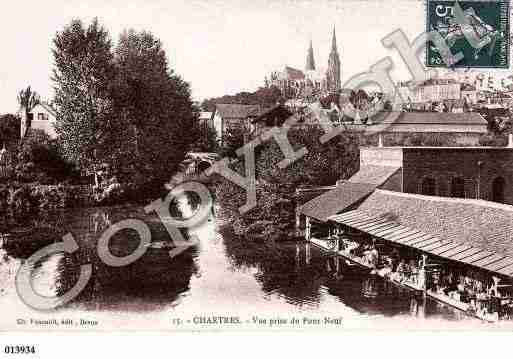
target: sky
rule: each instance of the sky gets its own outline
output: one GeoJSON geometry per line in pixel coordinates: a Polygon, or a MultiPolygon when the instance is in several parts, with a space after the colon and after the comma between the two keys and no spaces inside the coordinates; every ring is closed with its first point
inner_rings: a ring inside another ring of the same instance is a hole
{"type": "Polygon", "coordinates": [[[52,38],[76,17],[88,22],[95,16],[109,30],[114,44],[124,29],[148,30],[161,39],[169,59],[170,67],[191,84],[193,98],[197,100],[245,91],[253,91],[263,85],[265,76],[272,71],[281,69],[286,65],[304,69],[309,40],[313,41],[316,65],[326,68],[331,42],[332,27],[336,28],[338,47],[342,64],[342,82],[359,72],[368,71],[370,66],[386,56],[391,56],[394,62],[393,79],[408,80],[406,69],[396,53],[383,47],[379,40],[400,27],[411,40],[422,32],[425,26],[424,0],[418,0],[257,0],[245,1],[223,0],[65,0],[48,0],[31,3],[29,8],[25,2],[9,2],[0,23],[0,32],[3,42],[0,58],[0,113],[15,112],[17,108],[16,95],[23,88],[29,85],[46,99],[51,99],[53,93],[51,77],[53,64],[52,49],[52,38]]]}

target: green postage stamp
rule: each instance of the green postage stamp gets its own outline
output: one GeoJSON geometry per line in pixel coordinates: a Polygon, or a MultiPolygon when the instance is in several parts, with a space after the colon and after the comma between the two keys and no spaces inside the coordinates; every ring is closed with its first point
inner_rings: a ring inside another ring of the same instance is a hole
{"type": "MultiPolygon", "coordinates": [[[[450,49],[453,54],[462,53],[463,58],[452,67],[481,68],[508,68],[509,64],[510,39],[509,32],[510,21],[509,0],[477,0],[463,1],[441,0],[427,0],[427,31],[438,31],[450,49]]],[[[426,52],[426,65],[432,67],[447,67],[439,50],[434,44],[430,42],[426,52]]]]}

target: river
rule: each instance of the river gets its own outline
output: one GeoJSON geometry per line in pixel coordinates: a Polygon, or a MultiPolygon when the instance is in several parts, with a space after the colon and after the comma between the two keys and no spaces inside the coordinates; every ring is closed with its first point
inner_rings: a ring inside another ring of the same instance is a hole
{"type": "MultiPolygon", "coordinates": [[[[166,249],[150,248],[137,262],[121,267],[109,267],[100,261],[96,252],[97,240],[103,230],[113,223],[128,218],[142,218],[150,227],[153,241],[169,240],[169,236],[157,217],[145,214],[142,208],[133,206],[79,209],[49,213],[38,219],[38,226],[47,225],[60,235],[71,232],[81,249],[71,255],[59,253],[48,256],[34,267],[33,280],[35,290],[46,296],[61,295],[75,284],[81,264],[93,263],[93,274],[86,288],[73,300],[50,312],[42,312],[31,309],[20,300],[15,287],[15,273],[27,256],[26,252],[0,250],[0,329],[35,330],[105,330],[234,329],[325,329],[360,328],[393,329],[488,328],[487,324],[471,318],[458,311],[429,299],[413,297],[409,292],[402,290],[373,277],[352,273],[341,263],[330,257],[304,242],[269,245],[254,243],[234,235],[226,217],[219,208],[204,224],[191,232],[199,237],[199,244],[172,259],[166,249]],[[236,323],[221,326],[203,323],[216,316],[237,317],[236,323]],[[34,324],[30,321],[56,319],[59,325],[34,324]],[[327,318],[334,323],[318,325],[327,318]],[[300,321],[294,325],[289,322],[292,317],[300,321]],[[287,324],[277,325],[278,319],[286,320],[287,324]],[[59,324],[67,320],[74,325],[59,324]]],[[[113,254],[121,256],[136,248],[139,242],[135,233],[124,231],[113,238],[110,248],[113,254]]]]}

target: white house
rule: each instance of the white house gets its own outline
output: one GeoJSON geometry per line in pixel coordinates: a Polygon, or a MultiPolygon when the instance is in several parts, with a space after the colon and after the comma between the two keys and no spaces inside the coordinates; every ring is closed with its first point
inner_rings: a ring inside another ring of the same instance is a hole
{"type": "Polygon", "coordinates": [[[234,129],[238,129],[250,131],[251,124],[250,120],[255,118],[260,114],[261,108],[259,105],[226,104],[225,104],[217,104],[213,117],[213,127],[215,128],[218,140],[223,144],[227,133],[234,129]]]}
{"type": "Polygon", "coordinates": [[[34,107],[28,114],[28,118],[25,118],[25,112],[22,108],[20,111],[21,119],[21,138],[23,139],[27,132],[28,127],[29,128],[41,130],[45,133],[52,139],[57,138],[57,133],[55,129],[56,119],[56,112],[49,104],[42,102],[34,107]]]}

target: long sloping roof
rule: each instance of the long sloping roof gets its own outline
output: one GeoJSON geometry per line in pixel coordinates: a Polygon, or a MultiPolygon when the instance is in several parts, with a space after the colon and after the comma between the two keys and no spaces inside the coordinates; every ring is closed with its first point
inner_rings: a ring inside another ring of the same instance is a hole
{"type": "Polygon", "coordinates": [[[216,104],[216,111],[220,114],[222,118],[233,118],[244,119],[250,117],[255,117],[259,115],[261,109],[259,105],[253,105],[231,104],[216,104]]]}
{"type": "Polygon", "coordinates": [[[373,184],[378,186],[383,184],[388,179],[402,167],[387,166],[371,165],[365,165],[360,167],[359,171],[350,178],[347,182],[373,184]]]}
{"type": "Polygon", "coordinates": [[[380,190],[376,190],[358,209],[371,215],[384,215],[391,216],[401,223],[437,236],[443,239],[454,239],[461,240],[473,245],[491,248],[497,252],[513,255],[513,206],[481,200],[427,196],[380,190]]]}
{"type": "Polygon", "coordinates": [[[325,222],[329,216],[331,216],[345,209],[366,197],[376,188],[377,185],[357,183],[345,182],[340,184],[334,189],[327,192],[311,200],[299,208],[300,213],[320,221],[325,222]]]}
{"type": "Polygon", "coordinates": [[[330,220],[346,224],[387,240],[416,248],[422,251],[482,268],[505,275],[513,276],[513,206],[505,205],[481,200],[448,198],[410,194],[381,190],[376,190],[353,211],[330,217],[330,220]]]}
{"type": "Polygon", "coordinates": [[[347,225],[370,234],[376,237],[408,247],[414,248],[420,251],[454,261],[460,262],[493,272],[512,277],[513,275],[513,256],[508,255],[490,250],[481,246],[476,246],[465,242],[448,239],[443,239],[434,235],[399,223],[390,217],[385,215],[379,216],[370,216],[364,212],[359,210],[354,210],[329,217],[330,221],[347,225]]]}

